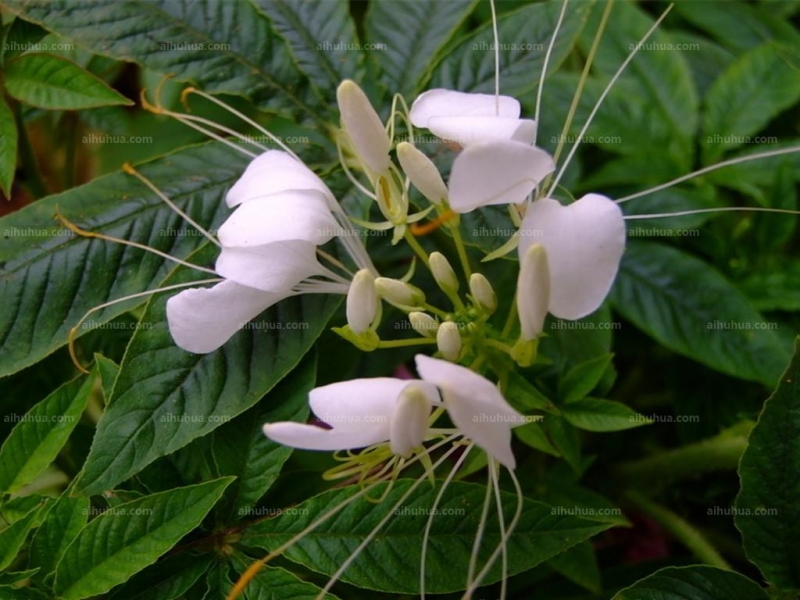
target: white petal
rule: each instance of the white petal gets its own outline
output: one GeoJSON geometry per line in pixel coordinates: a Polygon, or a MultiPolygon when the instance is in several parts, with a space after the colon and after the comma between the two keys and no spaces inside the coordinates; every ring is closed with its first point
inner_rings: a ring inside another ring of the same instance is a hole
{"type": "Polygon", "coordinates": [[[535,121],[528,119],[520,119],[518,127],[511,139],[528,144],[533,144],[534,140],[536,136],[537,126],[535,121]]]}
{"type": "Polygon", "coordinates": [[[413,125],[418,127],[429,128],[429,120],[433,117],[478,117],[482,116],[491,117],[503,117],[518,119],[520,114],[520,104],[515,98],[501,95],[499,98],[492,94],[482,94],[461,92],[438,88],[430,90],[418,96],[412,105],[410,112],[410,118],[413,125]]]}
{"type": "Polygon", "coordinates": [[[481,142],[506,141],[517,138],[528,145],[534,140],[530,127],[521,120],[516,118],[491,116],[467,117],[433,116],[428,121],[428,128],[432,133],[441,138],[452,141],[463,147],[467,147],[481,142]]]}
{"type": "Polygon", "coordinates": [[[516,466],[511,447],[511,428],[525,422],[525,418],[509,405],[494,384],[467,368],[423,355],[417,355],[415,359],[418,373],[425,381],[437,385],[440,389],[449,415],[459,430],[502,464],[512,469],[516,466]]]}
{"type": "Polygon", "coordinates": [[[517,304],[522,336],[525,341],[536,339],[542,332],[546,316],[549,308],[550,288],[550,277],[546,249],[540,244],[532,244],[520,261],[520,269],[517,286],[517,304]]]}
{"type": "Polygon", "coordinates": [[[312,242],[296,241],[279,242],[251,248],[223,248],[216,262],[215,269],[220,275],[243,285],[274,293],[286,293],[294,285],[311,276],[322,274],[322,268],[316,259],[316,247],[312,242]]]}
{"type": "Polygon", "coordinates": [[[286,152],[277,150],[269,150],[253,159],[243,174],[228,192],[226,202],[230,208],[253,199],[289,190],[316,190],[333,200],[332,193],[319,177],[312,172],[307,166],[286,152]]]}
{"type": "Polygon", "coordinates": [[[369,328],[377,313],[379,302],[374,277],[368,269],[362,269],[356,273],[348,291],[346,302],[346,315],[348,324],[354,333],[361,334],[369,328]]]}
{"type": "Polygon", "coordinates": [[[390,141],[381,121],[363,90],[354,82],[350,80],[344,80],[337,90],[337,99],[343,126],[355,146],[358,153],[369,168],[378,173],[382,173],[388,171],[390,164],[389,152],[390,148],[390,141]]]}
{"type": "Polygon", "coordinates": [[[402,141],[397,147],[397,155],[404,172],[416,188],[430,201],[435,204],[440,204],[447,196],[447,189],[438,170],[433,162],[424,154],[410,143],[402,141]]]}
{"type": "Polygon", "coordinates": [[[478,143],[463,150],[454,161],[449,182],[449,200],[452,210],[461,213],[468,212],[482,206],[523,202],[538,183],[555,168],[552,158],[543,150],[515,141],[478,143]]]}
{"type": "Polygon", "coordinates": [[[263,432],[270,439],[280,444],[295,448],[311,450],[332,451],[362,448],[388,440],[388,426],[371,428],[356,432],[348,431],[329,430],[316,426],[291,422],[281,422],[263,425],[263,432]]]}
{"type": "Polygon", "coordinates": [[[340,431],[355,432],[383,426],[388,433],[390,420],[401,392],[410,382],[406,380],[382,377],[383,378],[365,378],[339,382],[316,388],[310,392],[309,399],[311,410],[319,419],[340,431]]]}
{"type": "Polygon", "coordinates": [[[291,240],[305,240],[320,246],[331,239],[339,232],[339,227],[328,206],[325,197],[317,191],[301,190],[293,190],[262,198],[254,199],[238,207],[228,219],[221,225],[218,234],[221,245],[229,247],[248,247],[264,245],[272,242],[291,240]]]}
{"type": "Polygon", "coordinates": [[[166,309],[169,330],[176,344],[182,349],[195,353],[208,353],[220,347],[244,325],[272,305],[285,297],[280,294],[275,294],[240,285],[232,281],[224,281],[210,288],[194,288],[185,290],[168,299],[166,309]]]}
{"type": "Polygon", "coordinates": [[[546,248],[551,281],[550,290],[549,312],[560,318],[572,320],[581,318],[595,311],[602,303],[608,293],[616,275],[625,244],[626,232],[622,213],[618,205],[609,198],[596,194],[589,194],[565,207],[555,200],[546,198],[535,201],[528,209],[522,224],[519,251],[521,257],[533,243],[540,243],[546,248]]]}
{"type": "Polygon", "coordinates": [[[427,385],[423,386],[413,383],[406,386],[398,399],[395,411],[392,416],[390,428],[390,443],[392,451],[397,455],[406,457],[410,455],[413,450],[421,445],[425,438],[429,429],[428,420],[434,400],[438,402],[438,394],[433,386],[427,385]],[[435,394],[434,399],[429,395],[435,394]]]}

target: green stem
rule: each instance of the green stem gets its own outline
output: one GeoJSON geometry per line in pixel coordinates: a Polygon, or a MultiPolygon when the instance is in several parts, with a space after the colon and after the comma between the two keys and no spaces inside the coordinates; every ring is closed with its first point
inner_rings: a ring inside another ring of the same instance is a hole
{"type": "Polygon", "coordinates": [[[18,148],[24,174],[24,181],[26,186],[36,199],[49,195],[49,191],[45,183],[37,161],[28,137],[27,131],[19,104],[15,105],[14,114],[18,132],[18,148]]]}
{"type": "Polygon", "coordinates": [[[509,336],[518,315],[516,295],[515,295],[511,305],[509,311],[505,324],[501,333],[502,337],[506,338],[509,336]]]}
{"type": "Polygon", "coordinates": [[[377,347],[382,349],[391,348],[409,347],[419,345],[435,345],[437,341],[431,338],[413,338],[409,339],[380,341],[377,347]]]}
{"type": "Polygon", "coordinates": [[[704,563],[721,569],[730,570],[730,566],[712,545],[697,529],[684,519],[665,507],[658,504],[639,493],[631,491],[626,494],[627,498],[638,508],[656,521],[671,533],[688,548],[692,551],[695,556],[704,563]]]}
{"type": "Polygon", "coordinates": [[[403,236],[409,245],[426,266],[429,267],[429,258],[427,253],[422,247],[411,232],[407,228],[403,236]]]}
{"type": "Polygon", "coordinates": [[[449,315],[446,311],[440,309],[428,303],[424,303],[421,307],[430,312],[438,316],[443,319],[448,319],[449,315]]]}
{"type": "Polygon", "coordinates": [[[467,253],[459,227],[458,222],[451,226],[451,230],[453,239],[467,282],[469,282],[472,273],[467,253]]]}

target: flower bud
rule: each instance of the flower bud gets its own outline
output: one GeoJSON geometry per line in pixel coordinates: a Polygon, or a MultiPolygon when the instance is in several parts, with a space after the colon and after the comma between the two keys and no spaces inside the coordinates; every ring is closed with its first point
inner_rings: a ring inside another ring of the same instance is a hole
{"type": "Polygon", "coordinates": [[[550,293],[550,277],[546,249],[540,244],[536,243],[531,245],[522,258],[517,286],[517,305],[521,328],[521,339],[527,341],[537,338],[542,332],[546,315],[547,316],[550,293]]]}
{"type": "Polygon", "coordinates": [[[453,322],[449,321],[441,324],[438,329],[436,338],[438,349],[444,359],[454,362],[457,361],[461,351],[462,343],[461,336],[458,329],[458,325],[453,322]]]}
{"type": "Polygon", "coordinates": [[[412,144],[407,142],[401,142],[397,147],[397,156],[403,170],[415,187],[430,201],[435,204],[440,204],[447,198],[448,192],[446,187],[438,170],[432,161],[412,144]]]}
{"type": "Polygon", "coordinates": [[[421,446],[428,431],[428,420],[431,410],[431,403],[424,391],[414,384],[407,386],[401,393],[390,421],[390,447],[393,453],[400,456],[407,457],[417,448],[421,446]]]}
{"type": "Polygon", "coordinates": [[[459,282],[449,262],[445,256],[437,251],[430,254],[429,263],[434,278],[441,289],[447,293],[456,293],[459,287],[459,282]]]}
{"type": "Polygon", "coordinates": [[[375,285],[379,296],[391,304],[410,307],[421,306],[425,301],[424,293],[419,288],[399,280],[384,277],[380,277],[375,280],[375,285]]]}
{"type": "Polygon", "coordinates": [[[363,90],[353,80],[344,80],[337,89],[337,100],[343,126],[361,159],[369,168],[377,173],[383,173],[389,170],[390,164],[389,152],[391,144],[388,136],[380,119],[363,90]]]}
{"type": "Polygon", "coordinates": [[[497,297],[491,285],[486,277],[479,273],[473,273],[470,278],[469,283],[470,292],[473,298],[480,308],[488,314],[492,314],[497,309],[497,297]]]}
{"type": "Polygon", "coordinates": [[[362,334],[369,328],[376,316],[378,307],[378,300],[374,277],[368,269],[362,269],[356,273],[348,291],[346,302],[346,313],[348,325],[355,334],[362,334]]]}
{"type": "Polygon", "coordinates": [[[417,311],[413,311],[408,314],[409,320],[413,329],[422,336],[431,338],[435,337],[439,324],[435,319],[426,313],[417,311]]]}

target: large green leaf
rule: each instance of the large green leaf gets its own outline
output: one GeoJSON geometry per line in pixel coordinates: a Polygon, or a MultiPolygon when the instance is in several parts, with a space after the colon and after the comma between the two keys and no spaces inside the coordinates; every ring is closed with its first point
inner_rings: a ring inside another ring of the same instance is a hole
{"type": "MultiPolygon", "coordinates": [[[[186,258],[204,239],[150,191],[127,174],[118,173],[99,178],[84,186],[40,200],[0,220],[4,240],[0,248],[0,294],[4,300],[0,305],[0,375],[8,375],[37,362],[67,342],[68,332],[88,310],[103,303],[148,290],[154,290],[175,264],[151,253],[102,240],[79,237],[54,223],[53,216],[57,211],[86,229],[144,244],[178,258],[186,258]]],[[[241,174],[247,161],[236,153],[217,144],[209,144],[181,151],[141,168],[141,172],[196,221],[206,228],[217,227],[230,212],[222,199],[225,192],[241,174]]],[[[79,335],[98,327],[141,302],[141,298],[93,314],[80,330],[79,335]]]]}
{"type": "Polygon", "coordinates": [[[703,120],[703,146],[704,162],[712,163],[728,149],[754,142],[753,136],[757,133],[777,114],[796,103],[800,98],[800,72],[786,61],[772,45],[767,44],[749,51],[732,64],[712,85],[704,100],[705,108],[703,120]]]}
{"type": "Polygon", "coordinates": [[[611,296],[614,307],[626,318],[667,347],[719,371],[744,379],[774,385],[789,357],[789,352],[771,326],[723,276],[705,263],[679,250],[655,243],[635,241],[628,244],[611,296]]]}
{"type": "Polygon", "coordinates": [[[88,378],[80,377],[61,386],[46,398],[37,404],[25,415],[17,415],[19,422],[14,428],[0,449],[0,490],[11,493],[16,491],[33,480],[50,465],[70,436],[87,404],[95,379],[94,375],[88,378]]]}
{"type": "Polygon", "coordinates": [[[734,572],[708,566],[697,565],[686,567],[670,567],[662,569],[651,575],[620,591],[614,596],[613,600],[767,600],[768,596],[758,584],[744,576],[734,572]]]}
{"type": "Polygon", "coordinates": [[[44,576],[53,572],[65,551],[88,521],[90,503],[88,498],[73,498],[63,494],[51,507],[42,524],[34,536],[30,549],[29,567],[40,569],[39,576],[44,576]]]}
{"type": "Polygon", "coordinates": [[[55,591],[64,600],[77,600],[104,593],[152,563],[198,525],[219,499],[232,478],[225,478],[148,496],[117,506],[90,522],[67,549],[56,570],[55,591]]]}
{"type": "MultiPolygon", "coordinates": [[[[286,557],[327,575],[332,575],[389,511],[395,511],[388,524],[358,556],[341,580],[369,589],[414,594],[419,592],[419,565],[422,537],[438,487],[423,484],[395,510],[394,506],[413,484],[410,480],[399,480],[378,504],[362,499],[353,502],[286,551],[286,557]]],[[[445,593],[464,589],[470,556],[485,494],[484,486],[453,481],[444,493],[433,522],[427,551],[426,590],[430,593],[445,593]]],[[[508,540],[509,575],[525,571],[605,529],[611,525],[563,515],[556,515],[549,505],[525,499],[518,527],[508,540]]],[[[273,550],[320,516],[351,496],[358,488],[353,486],[326,492],[299,505],[290,513],[264,521],[248,529],[243,542],[273,550]]],[[[496,510],[492,508],[479,553],[478,564],[483,564],[500,541],[496,510]]],[[[518,498],[504,491],[501,495],[507,524],[516,507],[518,498]]],[[[500,579],[500,567],[497,563],[487,576],[487,582],[500,579]]],[[[382,492],[377,488],[372,495],[379,498],[382,492]]]]}
{"type": "Polygon", "coordinates": [[[17,145],[18,135],[16,123],[12,111],[0,93],[0,189],[7,198],[11,198],[11,188],[14,178],[17,159],[17,145]]]}
{"type": "Polygon", "coordinates": [[[44,54],[25,54],[5,65],[4,81],[7,92],[18,100],[35,107],[53,110],[75,110],[103,106],[133,104],[132,102],[111,88],[102,80],[71,61],[54,55],[44,54]]]}
{"type": "Polygon", "coordinates": [[[188,553],[179,553],[165,558],[136,574],[123,585],[115,588],[109,600],[176,600],[189,597],[185,594],[208,570],[212,563],[211,555],[200,556],[188,553]]]}
{"type": "Polygon", "coordinates": [[[781,588],[800,590],[800,507],[797,502],[800,497],[800,376],[800,337],[795,343],[795,355],[773,394],[767,401],[756,425],[750,435],[747,448],[740,462],[739,470],[741,489],[736,501],[735,524],[742,533],[744,547],[749,559],[756,564],[769,582],[781,588]]]}
{"type": "Polygon", "coordinates": [[[326,0],[322,2],[310,2],[303,0],[255,0],[255,4],[268,16],[275,30],[283,37],[299,67],[310,78],[324,107],[335,99],[333,92],[342,80],[356,77],[356,69],[363,54],[359,51],[354,25],[349,13],[348,0],[326,0]]]}
{"type": "MultiPolygon", "coordinates": [[[[142,318],[143,326],[137,329],[125,354],[109,405],[99,423],[92,447],[76,486],[77,493],[91,495],[104,491],[133,475],[155,460],[180,448],[226,423],[252,406],[299,363],[326,325],[341,298],[316,294],[296,297],[279,303],[257,317],[260,326],[243,328],[217,351],[203,355],[189,353],[176,346],[168,330],[165,297],[152,299],[142,318]]],[[[177,280],[186,280],[186,270],[181,268],[177,280]]]]}
{"type": "MultiPolygon", "coordinates": [[[[544,59],[563,3],[552,0],[544,3],[531,5],[506,14],[498,19],[498,28],[500,45],[500,79],[503,93],[514,96],[520,96],[537,86],[544,63],[544,59]]],[[[434,70],[429,88],[445,88],[466,92],[494,92],[495,68],[494,39],[491,24],[487,24],[463,41],[449,53],[434,70]]],[[[571,51],[591,6],[592,2],[582,2],[570,7],[567,12],[551,55],[548,70],[553,72],[571,51]]]]}
{"type": "Polygon", "coordinates": [[[451,0],[444,2],[437,0],[385,0],[371,3],[366,19],[367,36],[370,43],[383,45],[374,54],[383,71],[383,77],[390,92],[403,94],[409,102],[417,92],[442,48],[473,9],[477,0],[451,0]]]}
{"type": "Polygon", "coordinates": [[[311,117],[315,112],[303,103],[295,87],[300,75],[287,56],[285,44],[271,29],[268,22],[250,1],[204,0],[198,3],[187,3],[170,0],[104,0],[88,3],[76,3],[70,0],[6,0],[3,5],[24,19],[38,24],[73,41],[79,46],[101,55],[136,63],[163,74],[169,74],[179,81],[190,82],[210,93],[229,93],[251,97],[263,106],[272,108],[299,107],[311,117]]]}

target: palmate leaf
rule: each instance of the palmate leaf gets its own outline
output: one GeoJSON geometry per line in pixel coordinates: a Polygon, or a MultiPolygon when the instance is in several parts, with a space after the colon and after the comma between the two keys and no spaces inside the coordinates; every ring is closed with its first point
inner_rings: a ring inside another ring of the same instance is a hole
{"type": "Polygon", "coordinates": [[[266,18],[249,1],[207,0],[197,3],[187,3],[170,0],[104,0],[88,3],[76,3],[70,0],[9,0],[3,5],[25,20],[32,21],[100,55],[136,63],[160,73],[172,75],[178,81],[190,82],[210,93],[226,93],[247,96],[264,108],[279,109],[298,109],[315,119],[316,113],[306,105],[296,87],[301,76],[288,56],[285,44],[271,29],[266,18]]]}
{"type": "MultiPolygon", "coordinates": [[[[419,572],[422,537],[430,510],[439,490],[426,483],[417,488],[404,504],[398,507],[386,526],[344,574],[342,580],[360,587],[387,592],[414,594],[419,592],[419,572]]],[[[447,487],[434,519],[427,552],[427,593],[446,593],[464,589],[471,550],[480,517],[485,491],[484,486],[454,481],[447,487]]],[[[399,480],[378,504],[362,499],[353,502],[286,551],[285,556],[325,575],[332,575],[412,485],[411,480],[399,480]]],[[[611,525],[570,516],[554,515],[551,506],[525,498],[521,519],[515,532],[508,541],[509,575],[525,571],[604,530],[611,525]]],[[[268,519],[248,529],[242,543],[273,550],[359,489],[352,486],[326,492],[303,503],[278,518],[268,519]]],[[[500,540],[495,508],[491,508],[477,563],[483,565],[500,540]]],[[[517,500],[513,494],[503,492],[501,496],[507,524],[516,508],[517,500]]],[[[497,581],[501,576],[499,561],[488,575],[486,582],[497,581]]],[[[372,492],[373,497],[381,497],[382,485],[372,492]]]]}
{"type": "MultiPolygon", "coordinates": [[[[0,305],[0,376],[8,375],[37,362],[66,343],[69,330],[94,306],[132,294],[155,289],[173,267],[173,263],[151,253],[102,240],[79,237],[54,222],[53,216],[58,212],[88,230],[144,244],[179,258],[186,258],[204,239],[150,191],[127,174],[115,173],[69,191],[40,200],[0,220],[0,231],[4,238],[0,251],[0,295],[5,300],[0,305]]],[[[205,228],[214,228],[231,213],[223,201],[224,194],[243,171],[247,162],[244,157],[218,144],[208,144],[180,151],[142,167],[141,171],[174,202],[205,228]]],[[[140,298],[93,314],[80,330],[79,335],[103,324],[145,300],[140,298]]]]}

